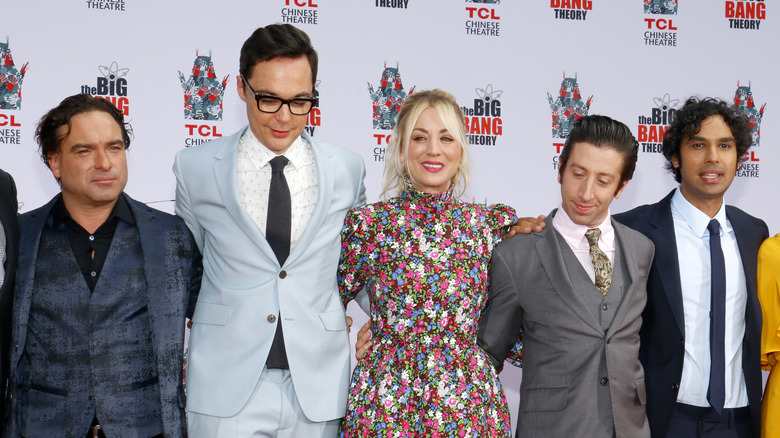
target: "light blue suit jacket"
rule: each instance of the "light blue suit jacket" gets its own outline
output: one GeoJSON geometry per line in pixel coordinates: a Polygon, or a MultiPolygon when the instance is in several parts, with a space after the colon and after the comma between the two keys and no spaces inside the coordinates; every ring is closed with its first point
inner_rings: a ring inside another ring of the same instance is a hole
{"type": "Polygon", "coordinates": [[[194,313],[187,372],[188,410],[212,416],[228,417],[237,414],[246,403],[259,379],[271,346],[277,323],[282,323],[291,377],[303,412],[312,421],[326,421],[344,416],[350,375],[349,341],[344,308],[339,299],[336,274],[340,251],[340,233],[346,213],[352,208],[365,204],[364,164],[360,155],[302,134],[312,146],[317,166],[319,199],[301,237],[281,267],[263,233],[240,204],[237,181],[237,146],[245,128],[231,136],[178,152],[174,166],[177,185],[175,211],[189,226],[203,255],[204,271],[201,293],[194,313]],[[274,318],[281,313],[281,322],[274,318]]]}

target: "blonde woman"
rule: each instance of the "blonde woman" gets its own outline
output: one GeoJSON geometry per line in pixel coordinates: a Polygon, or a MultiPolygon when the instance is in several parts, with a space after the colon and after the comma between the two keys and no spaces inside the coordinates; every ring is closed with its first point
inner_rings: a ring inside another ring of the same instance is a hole
{"type": "Polygon", "coordinates": [[[338,276],[341,295],[345,305],[364,287],[370,296],[373,343],[359,360],[353,375],[347,413],[340,432],[343,437],[386,436],[428,436],[509,437],[510,423],[505,397],[495,371],[484,352],[476,345],[477,323],[485,304],[491,251],[515,219],[515,211],[504,205],[486,206],[462,202],[457,198],[465,189],[469,179],[470,158],[466,144],[463,114],[453,96],[441,90],[429,90],[411,94],[404,103],[387,149],[383,196],[393,196],[384,201],[351,211],[346,218],[342,239],[342,251],[338,276]]]}

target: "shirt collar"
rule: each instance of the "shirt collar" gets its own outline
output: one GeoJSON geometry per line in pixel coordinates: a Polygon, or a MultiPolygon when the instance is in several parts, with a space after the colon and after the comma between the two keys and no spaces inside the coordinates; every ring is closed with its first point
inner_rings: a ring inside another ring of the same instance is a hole
{"type": "MultiPolygon", "coordinates": [[[[251,131],[251,129],[247,129],[240,139],[239,146],[246,148],[249,157],[257,169],[267,165],[277,155],[262,144],[254,135],[251,131]]],[[[302,135],[296,138],[288,149],[283,154],[289,161],[288,166],[292,168],[299,168],[313,163],[313,158],[312,154],[306,154],[306,149],[311,147],[302,135]]]]}
{"type": "Polygon", "coordinates": [[[710,235],[707,229],[710,219],[717,219],[721,229],[725,232],[730,231],[730,226],[727,221],[725,205],[725,199],[714,218],[711,218],[693,205],[685,198],[678,187],[673,196],[671,202],[671,209],[678,214],[695,235],[703,237],[710,235]]]}
{"type": "MultiPolygon", "coordinates": [[[[589,245],[584,233],[591,227],[574,223],[565,211],[561,205],[557,210],[552,222],[554,227],[562,236],[571,248],[588,248],[589,245]]],[[[603,222],[597,226],[601,232],[599,240],[599,246],[604,250],[614,250],[615,246],[615,239],[614,228],[612,224],[610,211],[608,209],[607,215],[603,222]]]]}
{"type": "MultiPolygon", "coordinates": [[[[121,219],[131,225],[135,225],[136,222],[129,205],[123,193],[119,195],[119,196],[112,210],[104,224],[109,222],[115,218],[121,219]]],[[[54,224],[56,226],[64,223],[69,220],[73,220],[70,214],[67,210],[62,199],[62,195],[60,193],[52,211],[54,224]]]]}

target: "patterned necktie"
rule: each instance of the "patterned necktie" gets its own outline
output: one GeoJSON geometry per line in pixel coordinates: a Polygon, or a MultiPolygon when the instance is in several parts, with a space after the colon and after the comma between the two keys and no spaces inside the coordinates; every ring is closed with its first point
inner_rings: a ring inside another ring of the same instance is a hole
{"type": "Polygon", "coordinates": [[[595,270],[595,284],[601,293],[604,298],[611,287],[612,275],[613,271],[611,263],[605,253],[598,247],[598,242],[601,232],[598,228],[587,229],[585,235],[589,244],[590,249],[589,254],[595,270]]]}
{"type": "Polygon", "coordinates": [[[291,202],[289,189],[283,172],[285,167],[289,161],[285,156],[280,155],[270,160],[272,171],[268,202],[268,209],[266,229],[266,239],[273,250],[281,267],[290,253],[291,215],[291,202]]]}

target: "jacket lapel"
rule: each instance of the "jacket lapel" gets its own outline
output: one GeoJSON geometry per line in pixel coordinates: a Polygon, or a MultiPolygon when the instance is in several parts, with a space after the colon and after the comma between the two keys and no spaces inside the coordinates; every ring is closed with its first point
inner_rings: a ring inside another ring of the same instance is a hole
{"type": "Polygon", "coordinates": [[[268,243],[263,233],[241,205],[237,185],[237,156],[239,140],[247,128],[233,135],[215,155],[215,163],[213,167],[214,176],[220,197],[226,209],[234,220],[251,241],[255,242],[258,247],[272,262],[278,264],[278,261],[272,249],[268,243]]]}
{"type": "MultiPolygon", "coordinates": [[[[14,345],[23,346],[26,340],[27,327],[33,291],[37,257],[42,230],[46,221],[51,220],[50,213],[55,203],[61,195],[57,195],[46,205],[27,214],[24,220],[24,226],[20,228],[20,246],[16,277],[16,287],[13,313],[15,334],[14,345]]],[[[22,348],[12,348],[11,357],[12,370],[16,367],[22,352],[22,348]]]]}
{"type": "Polygon", "coordinates": [[[545,221],[547,225],[541,233],[543,237],[535,245],[541,263],[556,292],[560,298],[571,310],[575,314],[598,333],[603,335],[603,331],[596,317],[589,309],[587,305],[571,282],[561,250],[558,235],[552,224],[552,218],[557,210],[553,210],[545,221]]]}
{"type": "MultiPolygon", "coordinates": [[[[676,238],[671,210],[671,201],[674,190],[657,204],[650,219],[650,225],[655,228],[647,235],[655,244],[655,251],[654,262],[655,272],[650,281],[661,281],[661,288],[665,293],[680,333],[684,333],[684,320],[682,294],[678,255],[676,245],[676,238]]],[[[649,293],[658,289],[648,286],[649,293]]]]}
{"type": "Polygon", "coordinates": [[[615,233],[617,245],[616,258],[620,256],[620,261],[626,269],[627,275],[623,280],[624,285],[623,290],[623,296],[612,322],[607,332],[608,336],[614,334],[617,330],[623,326],[623,322],[633,303],[634,298],[638,292],[634,286],[639,270],[638,263],[635,252],[630,250],[632,246],[629,237],[626,233],[623,225],[611,220],[615,233]]]}
{"type": "Polygon", "coordinates": [[[317,168],[318,200],[303,232],[287,260],[286,264],[294,263],[302,254],[306,252],[308,247],[317,235],[324,220],[328,212],[328,208],[331,204],[335,182],[333,173],[332,162],[332,155],[314,139],[304,132],[303,135],[304,140],[310,144],[313,151],[317,168]]]}

